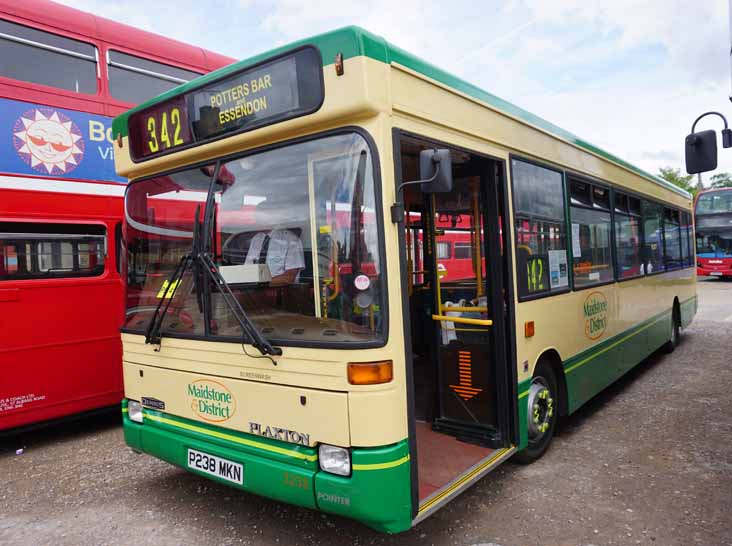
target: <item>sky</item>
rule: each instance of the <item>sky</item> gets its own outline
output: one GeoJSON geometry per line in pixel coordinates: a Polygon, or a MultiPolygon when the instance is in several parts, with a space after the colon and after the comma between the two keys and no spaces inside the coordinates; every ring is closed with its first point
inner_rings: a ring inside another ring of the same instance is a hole
{"type": "MultiPolygon", "coordinates": [[[[661,166],[684,169],[684,139],[696,117],[709,110],[718,110],[732,121],[728,0],[451,0],[438,2],[414,0],[60,0],[76,8],[240,59],[292,41],[346,25],[356,24],[470,82],[568,130],[602,148],[655,174],[661,166]]],[[[732,149],[722,149],[718,133],[719,169],[704,176],[732,171],[732,149]]],[[[722,129],[720,119],[713,115],[701,121],[696,129],[722,129]]]]}

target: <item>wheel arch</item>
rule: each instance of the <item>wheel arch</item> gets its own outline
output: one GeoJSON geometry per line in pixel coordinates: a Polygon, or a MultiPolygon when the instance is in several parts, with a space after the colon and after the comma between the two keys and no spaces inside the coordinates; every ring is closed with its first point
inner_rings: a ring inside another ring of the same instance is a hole
{"type": "Polygon", "coordinates": [[[557,379],[560,399],[559,410],[559,416],[566,416],[568,413],[568,396],[566,379],[563,366],[563,362],[559,353],[555,348],[548,348],[540,354],[536,361],[532,373],[532,377],[540,363],[545,363],[551,366],[557,379]]]}

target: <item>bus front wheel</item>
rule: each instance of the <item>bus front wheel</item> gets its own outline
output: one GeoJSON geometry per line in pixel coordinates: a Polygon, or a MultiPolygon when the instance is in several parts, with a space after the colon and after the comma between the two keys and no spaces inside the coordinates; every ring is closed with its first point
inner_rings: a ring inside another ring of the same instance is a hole
{"type": "Polygon", "coordinates": [[[559,404],[559,397],[558,381],[553,367],[544,361],[540,361],[534,373],[527,399],[527,419],[528,445],[521,451],[516,454],[515,458],[519,463],[528,464],[540,458],[547,450],[554,434],[558,418],[559,404]]]}

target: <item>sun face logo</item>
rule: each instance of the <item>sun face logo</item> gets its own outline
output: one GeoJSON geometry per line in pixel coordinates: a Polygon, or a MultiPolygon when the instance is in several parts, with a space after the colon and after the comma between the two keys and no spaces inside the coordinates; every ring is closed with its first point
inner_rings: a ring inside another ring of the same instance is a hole
{"type": "Polygon", "coordinates": [[[82,160],[84,152],[84,141],[78,127],[72,120],[62,113],[48,109],[43,108],[26,111],[16,122],[13,129],[13,140],[15,148],[21,159],[35,170],[44,174],[52,175],[65,174],[74,170],[82,160]]]}

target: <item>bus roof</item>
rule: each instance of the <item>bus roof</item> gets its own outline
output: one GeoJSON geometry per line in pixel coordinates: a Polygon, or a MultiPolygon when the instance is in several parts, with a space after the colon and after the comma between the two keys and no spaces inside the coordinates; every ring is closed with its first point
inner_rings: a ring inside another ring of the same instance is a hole
{"type": "Polygon", "coordinates": [[[533,114],[475,86],[391,44],[382,38],[356,26],[349,26],[285,45],[224,67],[166,92],[113,119],[113,135],[128,136],[127,119],[131,114],[208,83],[219,78],[242,70],[269,58],[306,44],[315,45],[322,54],[324,66],[332,64],[337,53],[341,53],[344,59],[363,56],[388,64],[397,63],[486,104],[493,109],[624,168],[690,200],[692,196],[684,190],[648,172],[533,114]]]}
{"type": "Polygon", "coordinates": [[[204,49],[101,17],[71,7],[47,0],[0,0],[0,12],[64,31],[69,31],[113,45],[142,52],[172,61],[176,64],[181,64],[180,59],[187,59],[184,63],[199,69],[210,70],[233,60],[230,58],[204,49]]]}

